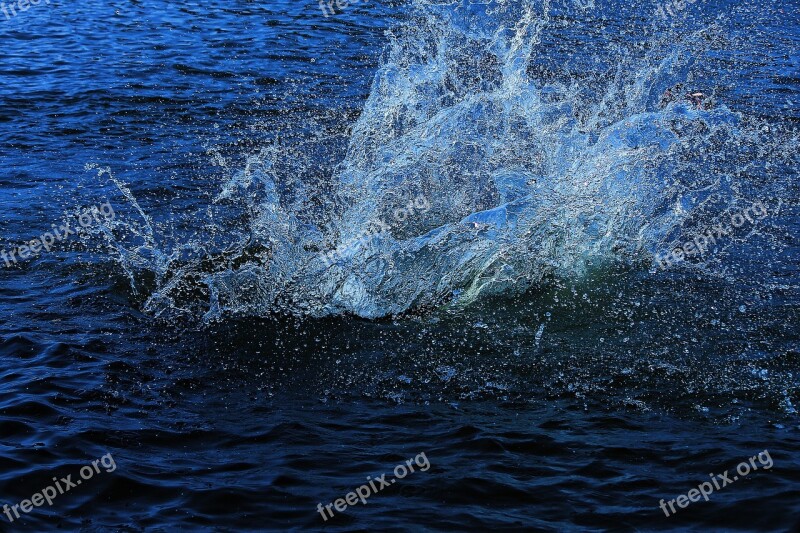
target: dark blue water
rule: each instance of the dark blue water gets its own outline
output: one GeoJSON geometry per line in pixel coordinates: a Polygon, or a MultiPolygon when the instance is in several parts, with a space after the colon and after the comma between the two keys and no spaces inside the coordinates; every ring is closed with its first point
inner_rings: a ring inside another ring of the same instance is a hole
{"type": "Polygon", "coordinates": [[[662,20],[654,3],[563,2],[428,4],[357,2],[325,17],[318,4],[303,2],[50,2],[0,19],[0,245],[17,259],[0,262],[0,505],[14,506],[105,457],[83,482],[17,518],[0,510],[0,531],[266,530],[800,531],[800,240],[797,126],[800,119],[800,9],[797,3],[695,2],[662,20]],[[666,517],[660,506],[766,450],[771,461],[701,500],[666,517]],[[23,260],[18,250],[88,208],[105,205],[115,213],[23,260]],[[329,504],[411,459],[417,471],[324,521],[316,506],[329,504]],[[722,223],[726,232],[704,253],[660,269],[658,258],[722,223]],[[428,207],[400,222],[394,214],[400,202],[419,195],[428,207]],[[730,217],[760,202],[766,213],[733,228],[730,217]],[[393,225],[387,234],[364,231],[376,217],[393,225]],[[334,249],[335,266],[319,259],[334,249]],[[681,82],[672,102],[662,96],[681,82]],[[700,106],[686,94],[703,92],[700,106]]]}

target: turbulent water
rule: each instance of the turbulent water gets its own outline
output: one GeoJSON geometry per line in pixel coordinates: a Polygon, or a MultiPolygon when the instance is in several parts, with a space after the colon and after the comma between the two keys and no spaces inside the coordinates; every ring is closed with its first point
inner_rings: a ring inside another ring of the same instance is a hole
{"type": "MultiPolygon", "coordinates": [[[[792,183],[784,171],[796,164],[797,134],[734,111],[711,96],[720,83],[703,75],[697,61],[728,43],[723,30],[715,24],[671,41],[662,38],[646,50],[614,50],[618,64],[604,71],[571,76],[536,73],[537,56],[546,52],[555,17],[549,4],[497,3],[416,5],[408,22],[396,28],[358,120],[353,124],[346,155],[331,175],[307,179],[312,160],[280,164],[289,149],[277,139],[235,171],[214,201],[248,214],[238,225],[239,240],[212,251],[195,239],[160,251],[151,224],[133,234],[142,242],[112,244],[128,272],[139,266],[156,273],[156,287],[146,304],[148,311],[184,310],[180,302],[207,298],[206,319],[235,314],[303,313],[315,316],[349,313],[372,319],[447,304],[467,304],[484,295],[520,293],[543,284],[548,277],[578,281],[589,271],[618,261],[642,267],[671,244],[689,239],[684,225],[709,225],[731,210],[769,201],[775,215],[779,193],[792,183]],[[708,92],[702,106],[679,95],[670,101],[663,96],[680,82],[708,92]],[[764,167],[756,183],[751,166],[757,161],[764,167]],[[204,253],[187,261],[186,251],[199,249],[204,253]]],[[[201,230],[208,235],[222,233],[217,222],[201,230]]]]}
{"type": "Polygon", "coordinates": [[[91,206],[112,205],[114,214],[29,259],[0,266],[2,383],[0,392],[0,503],[11,505],[109,452],[118,467],[42,508],[0,528],[277,530],[301,528],[415,530],[788,530],[799,527],[798,394],[800,271],[798,188],[800,73],[798,6],[724,2],[619,4],[602,1],[470,1],[354,4],[324,16],[324,6],[303,3],[175,5],[149,0],[132,4],[43,4],[1,22],[0,150],[4,249],[15,250],[91,206]],[[314,510],[423,451],[432,465],[326,522],[314,510]],[[766,449],[775,463],[667,518],[658,505],[766,449]]]}

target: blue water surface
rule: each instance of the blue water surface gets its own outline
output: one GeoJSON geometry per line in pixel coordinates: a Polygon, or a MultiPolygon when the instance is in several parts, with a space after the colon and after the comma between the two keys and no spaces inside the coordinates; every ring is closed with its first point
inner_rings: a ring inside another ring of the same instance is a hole
{"type": "MultiPolygon", "coordinates": [[[[544,100],[571,85],[575,100],[546,107],[546,123],[575,121],[586,144],[613,130],[592,153],[597,162],[610,148],[685,145],[705,157],[703,167],[662,163],[658,191],[719,171],[686,205],[728,194],[743,208],[762,198],[772,214],[756,231],[743,230],[702,269],[658,271],[639,256],[653,251],[632,245],[631,261],[589,266],[579,277],[562,276],[559,260],[531,288],[505,291],[504,269],[483,271],[500,279],[491,295],[464,306],[452,305],[469,285],[414,305],[364,318],[348,312],[309,313],[288,288],[265,313],[208,313],[207,275],[233,275],[270,244],[252,236],[264,204],[216,200],[253,154],[272,147],[277,188],[286,199],[303,195],[301,223],[357,219],[333,176],[346,180],[360,150],[404,155],[392,128],[426,139],[429,158],[453,139],[415,131],[410,115],[444,109],[496,87],[503,66],[491,59],[522,15],[492,2],[354,2],[326,16],[319,4],[303,1],[166,2],[162,0],[75,2],[49,0],[0,18],[0,246],[8,252],[50,231],[83,209],[110,202],[118,219],[131,222],[118,242],[143,242],[147,221],[159,243],[138,254],[110,245],[101,223],[21,262],[0,263],[0,505],[15,505],[110,453],[116,464],[13,521],[0,510],[1,531],[261,531],[265,530],[762,531],[800,531],[800,328],[800,257],[796,138],[800,107],[800,4],[697,0],[664,21],[655,3],[543,2],[531,12],[542,21],[533,51],[521,67],[544,100]],[[427,64],[437,34],[428,27],[462,31],[440,42],[476,41],[455,52],[443,97],[433,83],[418,93],[432,98],[402,112],[386,107],[386,130],[359,137],[358,125],[376,123],[394,87],[375,75],[427,64]],[[668,517],[659,506],[765,450],[774,462],[668,517]],[[424,452],[431,464],[326,520],[317,510],[424,452]],[[714,96],[715,109],[699,110],[683,99],[665,110],[656,104],[669,79],[714,96]],[[695,67],[649,75],[627,58],[670,53],[696,55],[695,67]],[[185,284],[168,308],[146,305],[159,286],[159,253],[175,253],[167,269],[185,284]],[[603,102],[609,110],[592,121],[580,102],[603,102]],[[626,100],[649,106],[614,122],[626,100]],[[603,93],[614,77],[631,79],[625,91],[603,93]],[[225,246],[244,240],[249,244],[229,260],[225,246]],[[417,27],[430,39],[409,39],[417,27]]],[[[474,130],[464,130],[449,177],[425,176],[457,199],[447,231],[434,208],[418,235],[447,235],[438,245],[507,238],[498,232],[538,203],[518,200],[535,181],[533,152],[518,146],[531,168],[513,167],[494,181],[495,193],[461,198],[473,159],[490,158],[474,140],[513,133],[514,125],[491,123],[493,104],[475,105],[474,130]]],[[[653,167],[638,154],[616,166],[621,180],[602,189],[609,195],[633,190],[631,169],[653,167]]],[[[722,216],[710,208],[686,219],[686,236],[722,216]]],[[[425,279],[424,250],[393,289],[402,295],[406,279],[425,279]]],[[[231,292],[257,302],[262,288],[236,277],[231,292]]],[[[684,230],[653,225],[648,236],[685,241],[684,230]]],[[[585,223],[599,244],[610,214],[585,223]]],[[[553,143],[536,150],[568,156],[573,145],[553,143]]],[[[541,244],[558,258],[564,239],[541,244]]],[[[647,200],[638,212],[668,208],[647,200]]],[[[504,99],[505,110],[533,100],[504,99]]]]}

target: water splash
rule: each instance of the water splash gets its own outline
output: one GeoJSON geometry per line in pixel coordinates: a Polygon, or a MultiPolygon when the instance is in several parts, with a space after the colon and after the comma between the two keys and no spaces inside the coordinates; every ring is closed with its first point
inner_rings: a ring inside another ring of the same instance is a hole
{"type": "MultiPolygon", "coordinates": [[[[346,157],[325,186],[324,209],[312,208],[312,199],[321,196],[294,173],[280,172],[278,163],[286,147],[277,142],[249,158],[244,168],[232,175],[210,208],[234,205],[243,216],[234,219],[234,237],[223,247],[191,242],[178,246],[171,254],[157,252],[152,233],[136,234],[142,242],[133,248],[113,242],[129,275],[149,257],[157,274],[144,309],[155,314],[177,310],[213,319],[224,315],[290,313],[317,316],[348,313],[373,318],[444,305],[466,305],[485,295],[519,293],[555,277],[581,277],[590,269],[617,261],[643,265],[680,233],[682,225],[702,212],[717,212],[736,198],[734,167],[723,168],[726,153],[743,149],[742,118],[723,105],[696,105],[681,95],[667,102],[664,91],[690,79],[696,62],[719,30],[715,27],[687,36],[684,41],[655,47],[641,58],[621,54],[613,71],[579,79],[536,76],[532,70],[538,54],[547,54],[541,39],[551,23],[549,2],[418,3],[409,21],[391,33],[388,51],[350,138],[346,157]],[[396,214],[413,198],[423,198],[430,207],[400,218],[396,214]],[[708,148],[719,155],[717,167],[708,164],[708,148]]],[[[226,233],[220,222],[210,222],[206,231],[216,237],[226,233]]]]}

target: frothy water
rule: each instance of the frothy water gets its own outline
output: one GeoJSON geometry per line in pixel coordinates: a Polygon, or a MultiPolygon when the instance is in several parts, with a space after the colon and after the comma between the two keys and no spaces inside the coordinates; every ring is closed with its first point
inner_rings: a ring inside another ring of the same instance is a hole
{"type": "Polygon", "coordinates": [[[608,530],[707,529],[798,530],[798,407],[800,400],[798,149],[798,12],[786,3],[686,2],[530,1],[355,2],[326,19],[315,2],[181,3],[150,0],[132,3],[49,3],[0,24],[5,82],[0,91],[3,233],[9,253],[65,222],[77,208],[110,204],[116,215],[2,270],[1,505],[19,503],[108,453],[118,467],[12,522],[24,530],[188,529],[410,529],[608,530]],[[667,500],[767,449],[775,466],[667,518],[658,505],[667,500]],[[316,509],[423,451],[432,469],[406,479],[333,520],[323,521],[316,509]],[[728,233],[699,254],[676,259],[677,249],[711,232],[728,233]]]}
{"type": "MultiPolygon", "coordinates": [[[[764,195],[748,184],[742,161],[753,161],[766,146],[758,123],[711,99],[697,65],[721,38],[719,27],[710,27],[673,42],[656,43],[640,55],[620,52],[615,67],[603,74],[568,77],[546,76],[534,68],[538,55],[548,53],[543,37],[554,24],[551,3],[454,3],[439,5],[419,2],[409,19],[389,34],[390,42],[363,109],[352,130],[346,155],[331,177],[314,183],[302,179],[315,162],[300,160],[288,167],[280,161],[291,152],[279,140],[255,154],[222,187],[196,235],[176,244],[164,244],[131,194],[118,183],[143,223],[120,223],[105,235],[136,289],[146,295],[145,309],[154,314],[183,312],[211,319],[229,315],[298,314],[316,316],[347,314],[375,318],[446,305],[463,306],[490,294],[519,294],[554,279],[579,279],[592,270],[620,262],[645,271],[653,266],[655,256],[730,209],[764,195]],[[702,101],[694,101],[685,94],[704,90],[702,101]]],[[[791,140],[771,137],[766,144],[774,153],[791,140]]],[[[723,271],[704,260],[692,265],[712,274],[723,271]]]]}

